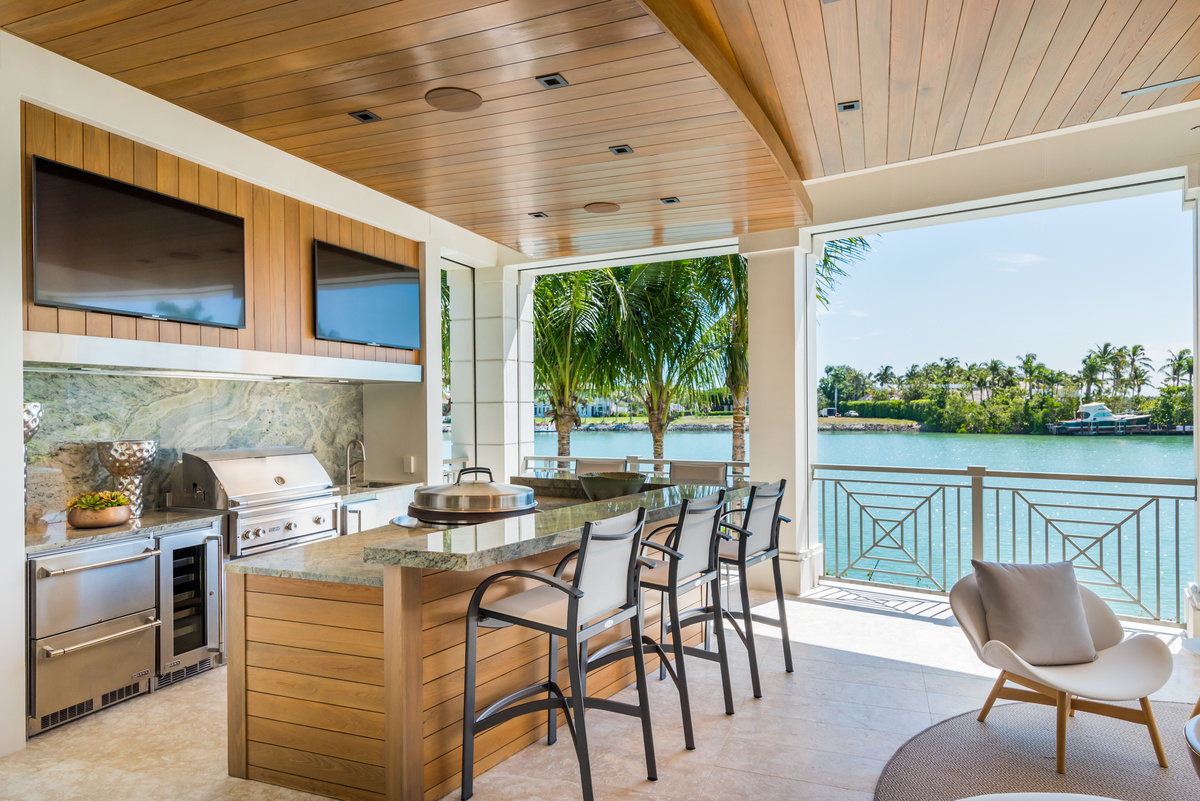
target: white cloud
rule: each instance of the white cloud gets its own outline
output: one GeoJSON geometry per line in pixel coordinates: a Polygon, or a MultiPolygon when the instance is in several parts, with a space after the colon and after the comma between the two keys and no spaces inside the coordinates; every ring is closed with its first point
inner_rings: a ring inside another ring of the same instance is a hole
{"type": "Polygon", "coordinates": [[[995,254],[990,257],[992,261],[1009,264],[1028,264],[1046,261],[1046,257],[1039,254],[1029,253],[1002,253],[995,254]]]}

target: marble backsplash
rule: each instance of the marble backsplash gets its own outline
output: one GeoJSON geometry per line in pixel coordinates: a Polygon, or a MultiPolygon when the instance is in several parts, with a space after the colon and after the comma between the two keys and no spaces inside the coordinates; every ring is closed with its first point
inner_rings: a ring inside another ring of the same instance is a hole
{"type": "Polygon", "coordinates": [[[26,372],[24,378],[25,401],[44,404],[41,431],[28,443],[27,524],[64,518],[66,501],[78,493],[113,488],[113,478],[99,463],[94,443],[101,440],[154,439],[159,441],[158,455],[147,474],[147,508],[161,508],[173,468],[182,450],[291,445],[311,450],[337,484],[345,481],[344,450],[347,442],[363,433],[363,399],[361,385],[273,382],[26,372]]]}

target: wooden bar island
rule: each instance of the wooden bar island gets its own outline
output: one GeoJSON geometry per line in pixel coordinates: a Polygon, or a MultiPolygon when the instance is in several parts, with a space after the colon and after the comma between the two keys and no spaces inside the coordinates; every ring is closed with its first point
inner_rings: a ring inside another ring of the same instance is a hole
{"type": "MultiPolygon", "coordinates": [[[[583,523],[646,507],[647,531],[676,519],[682,500],[714,493],[720,487],[680,484],[610,501],[579,504],[483,524],[438,530],[385,526],[328,541],[231,562],[227,567],[229,775],[275,784],[337,799],[433,801],[460,786],[461,734],[466,609],[472,592],[489,574],[512,569],[550,571],[580,540],[583,523]]],[[[480,630],[478,681],[480,706],[547,677],[547,636],[520,627],[480,630]]],[[[481,733],[476,744],[476,773],[480,774],[545,735],[545,716],[530,714],[481,733]]],[[[631,660],[594,671],[588,679],[588,695],[611,695],[633,682],[631,660]]],[[[660,601],[653,592],[647,599],[647,632],[657,635],[660,601]]],[[[495,586],[496,598],[529,588],[530,580],[513,578],[495,586]]],[[[748,484],[731,481],[726,498],[735,499],[749,493],[748,484]]],[[[687,599],[687,607],[702,602],[698,594],[687,599]]]]}

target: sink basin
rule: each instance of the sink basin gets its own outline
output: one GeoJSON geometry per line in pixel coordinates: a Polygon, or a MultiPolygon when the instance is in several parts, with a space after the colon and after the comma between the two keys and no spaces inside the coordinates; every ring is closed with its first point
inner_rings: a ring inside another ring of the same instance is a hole
{"type": "Polygon", "coordinates": [[[399,486],[401,482],[396,482],[369,480],[370,481],[356,482],[346,487],[347,492],[361,491],[367,489],[381,489],[399,486]]]}

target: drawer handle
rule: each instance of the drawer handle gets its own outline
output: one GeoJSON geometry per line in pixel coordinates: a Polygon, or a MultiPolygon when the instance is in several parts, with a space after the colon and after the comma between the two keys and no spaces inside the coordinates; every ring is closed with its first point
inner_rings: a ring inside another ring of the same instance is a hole
{"type": "Polygon", "coordinates": [[[117,633],[63,648],[55,649],[48,646],[42,647],[47,659],[65,655],[73,652],[120,638],[132,634],[161,626],[161,620],[154,619],[142,625],[117,633]]]}
{"type": "Polygon", "coordinates": [[[39,579],[64,575],[121,564],[139,561],[159,555],[160,550],[150,550],[137,555],[85,565],[67,568],[51,570],[43,567],[39,569],[38,574],[39,579]]]}

